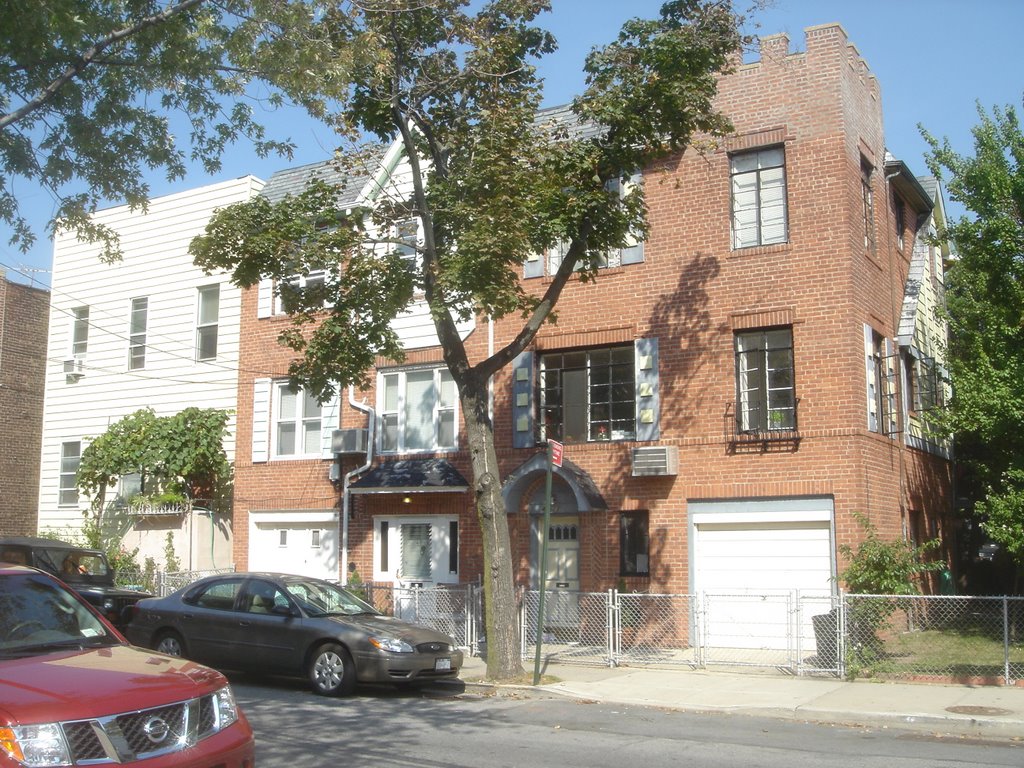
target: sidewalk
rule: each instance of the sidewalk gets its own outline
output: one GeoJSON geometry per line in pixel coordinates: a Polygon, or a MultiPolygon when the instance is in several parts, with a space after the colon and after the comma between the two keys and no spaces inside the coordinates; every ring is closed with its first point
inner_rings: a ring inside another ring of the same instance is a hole
{"type": "MultiPolygon", "coordinates": [[[[785,676],[774,673],[693,670],[688,668],[593,667],[552,663],[541,670],[545,678],[559,680],[536,687],[517,686],[589,701],[660,707],[695,712],[722,712],[852,725],[879,726],[970,736],[1017,739],[1024,741],[1024,687],[1009,687],[875,682],[868,680],[849,682],[831,678],[785,676]]],[[[466,658],[460,677],[468,685],[486,685],[486,663],[482,658],[466,658]]],[[[533,664],[524,662],[524,667],[532,676],[533,664]]]]}

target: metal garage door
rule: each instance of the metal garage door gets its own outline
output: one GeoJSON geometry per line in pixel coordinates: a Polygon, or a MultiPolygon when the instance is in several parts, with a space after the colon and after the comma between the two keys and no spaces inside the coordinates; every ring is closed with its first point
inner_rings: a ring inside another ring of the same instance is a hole
{"type": "Polygon", "coordinates": [[[338,534],[336,522],[303,522],[263,519],[250,526],[249,570],[284,572],[335,580],[339,578],[338,565],[338,534]]]}
{"type": "Polygon", "coordinates": [[[801,648],[813,649],[814,634],[809,615],[803,616],[799,628],[794,621],[797,597],[828,596],[833,590],[831,509],[826,515],[794,512],[796,518],[827,517],[823,519],[767,520],[785,515],[784,511],[754,515],[741,513],[699,514],[692,516],[694,586],[704,613],[705,643],[709,647],[783,649],[795,647],[795,634],[800,633],[801,648]]]}

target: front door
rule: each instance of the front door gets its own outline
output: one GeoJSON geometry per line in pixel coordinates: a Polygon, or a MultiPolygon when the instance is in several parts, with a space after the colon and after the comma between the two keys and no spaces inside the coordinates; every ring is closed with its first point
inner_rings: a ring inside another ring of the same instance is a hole
{"type": "Polygon", "coordinates": [[[578,628],[579,620],[578,592],[580,587],[579,578],[579,516],[558,516],[551,519],[547,532],[546,601],[546,626],[550,628],[578,628]]]}

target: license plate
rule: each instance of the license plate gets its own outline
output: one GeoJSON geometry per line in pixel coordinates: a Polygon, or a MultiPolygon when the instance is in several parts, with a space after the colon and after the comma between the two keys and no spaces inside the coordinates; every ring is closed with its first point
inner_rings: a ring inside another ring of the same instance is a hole
{"type": "Polygon", "coordinates": [[[436,658],[435,661],[435,671],[451,671],[451,658],[436,658]]]}

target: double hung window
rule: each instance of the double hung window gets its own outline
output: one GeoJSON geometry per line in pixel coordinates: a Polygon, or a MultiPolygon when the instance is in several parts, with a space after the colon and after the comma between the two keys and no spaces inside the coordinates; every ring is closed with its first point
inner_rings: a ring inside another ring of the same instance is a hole
{"type": "Polygon", "coordinates": [[[292,388],[287,381],[275,382],[272,412],[275,457],[320,457],[321,451],[322,407],[311,393],[301,388],[292,388]]]}
{"type": "Polygon", "coordinates": [[[381,407],[381,451],[390,453],[452,449],[457,446],[457,391],[450,373],[445,367],[387,372],[380,375],[381,407]]]}
{"type": "Polygon", "coordinates": [[[630,440],[636,437],[636,378],[633,345],[547,354],[541,357],[540,374],[541,440],[553,439],[565,442],[580,442],[606,440],[630,440]]]}
{"type": "Polygon", "coordinates": [[[84,359],[87,353],[89,329],[89,306],[73,308],[72,313],[73,317],[72,326],[72,342],[71,349],[72,357],[76,359],[84,359]]]}
{"type": "Polygon", "coordinates": [[[77,485],[77,473],[81,459],[81,441],[70,441],[61,443],[61,452],[59,482],[59,495],[58,502],[60,506],[77,505],[79,501],[79,493],[77,485]]]}
{"type": "Polygon", "coordinates": [[[734,155],[730,159],[732,214],[732,232],[733,248],[738,249],[787,242],[788,236],[785,162],[784,150],[782,146],[734,155]]]}
{"type": "Polygon", "coordinates": [[[148,296],[132,299],[131,304],[129,336],[129,370],[136,370],[145,368],[147,331],[148,323],[148,296]]]}
{"type": "Polygon", "coordinates": [[[790,328],[776,328],[737,333],[735,338],[737,407],[738,428],[741,432],[756,433],[775,431],[790,431],[796,429],[796,408],[792,335],[790,328]]]}
{"type": "Polygon", "coordinates": [[[217,356],[218,340],[219,309],[220,285],[200,286],[198,293],[196,350],[196,361],[215,360],[217,356]]]}

